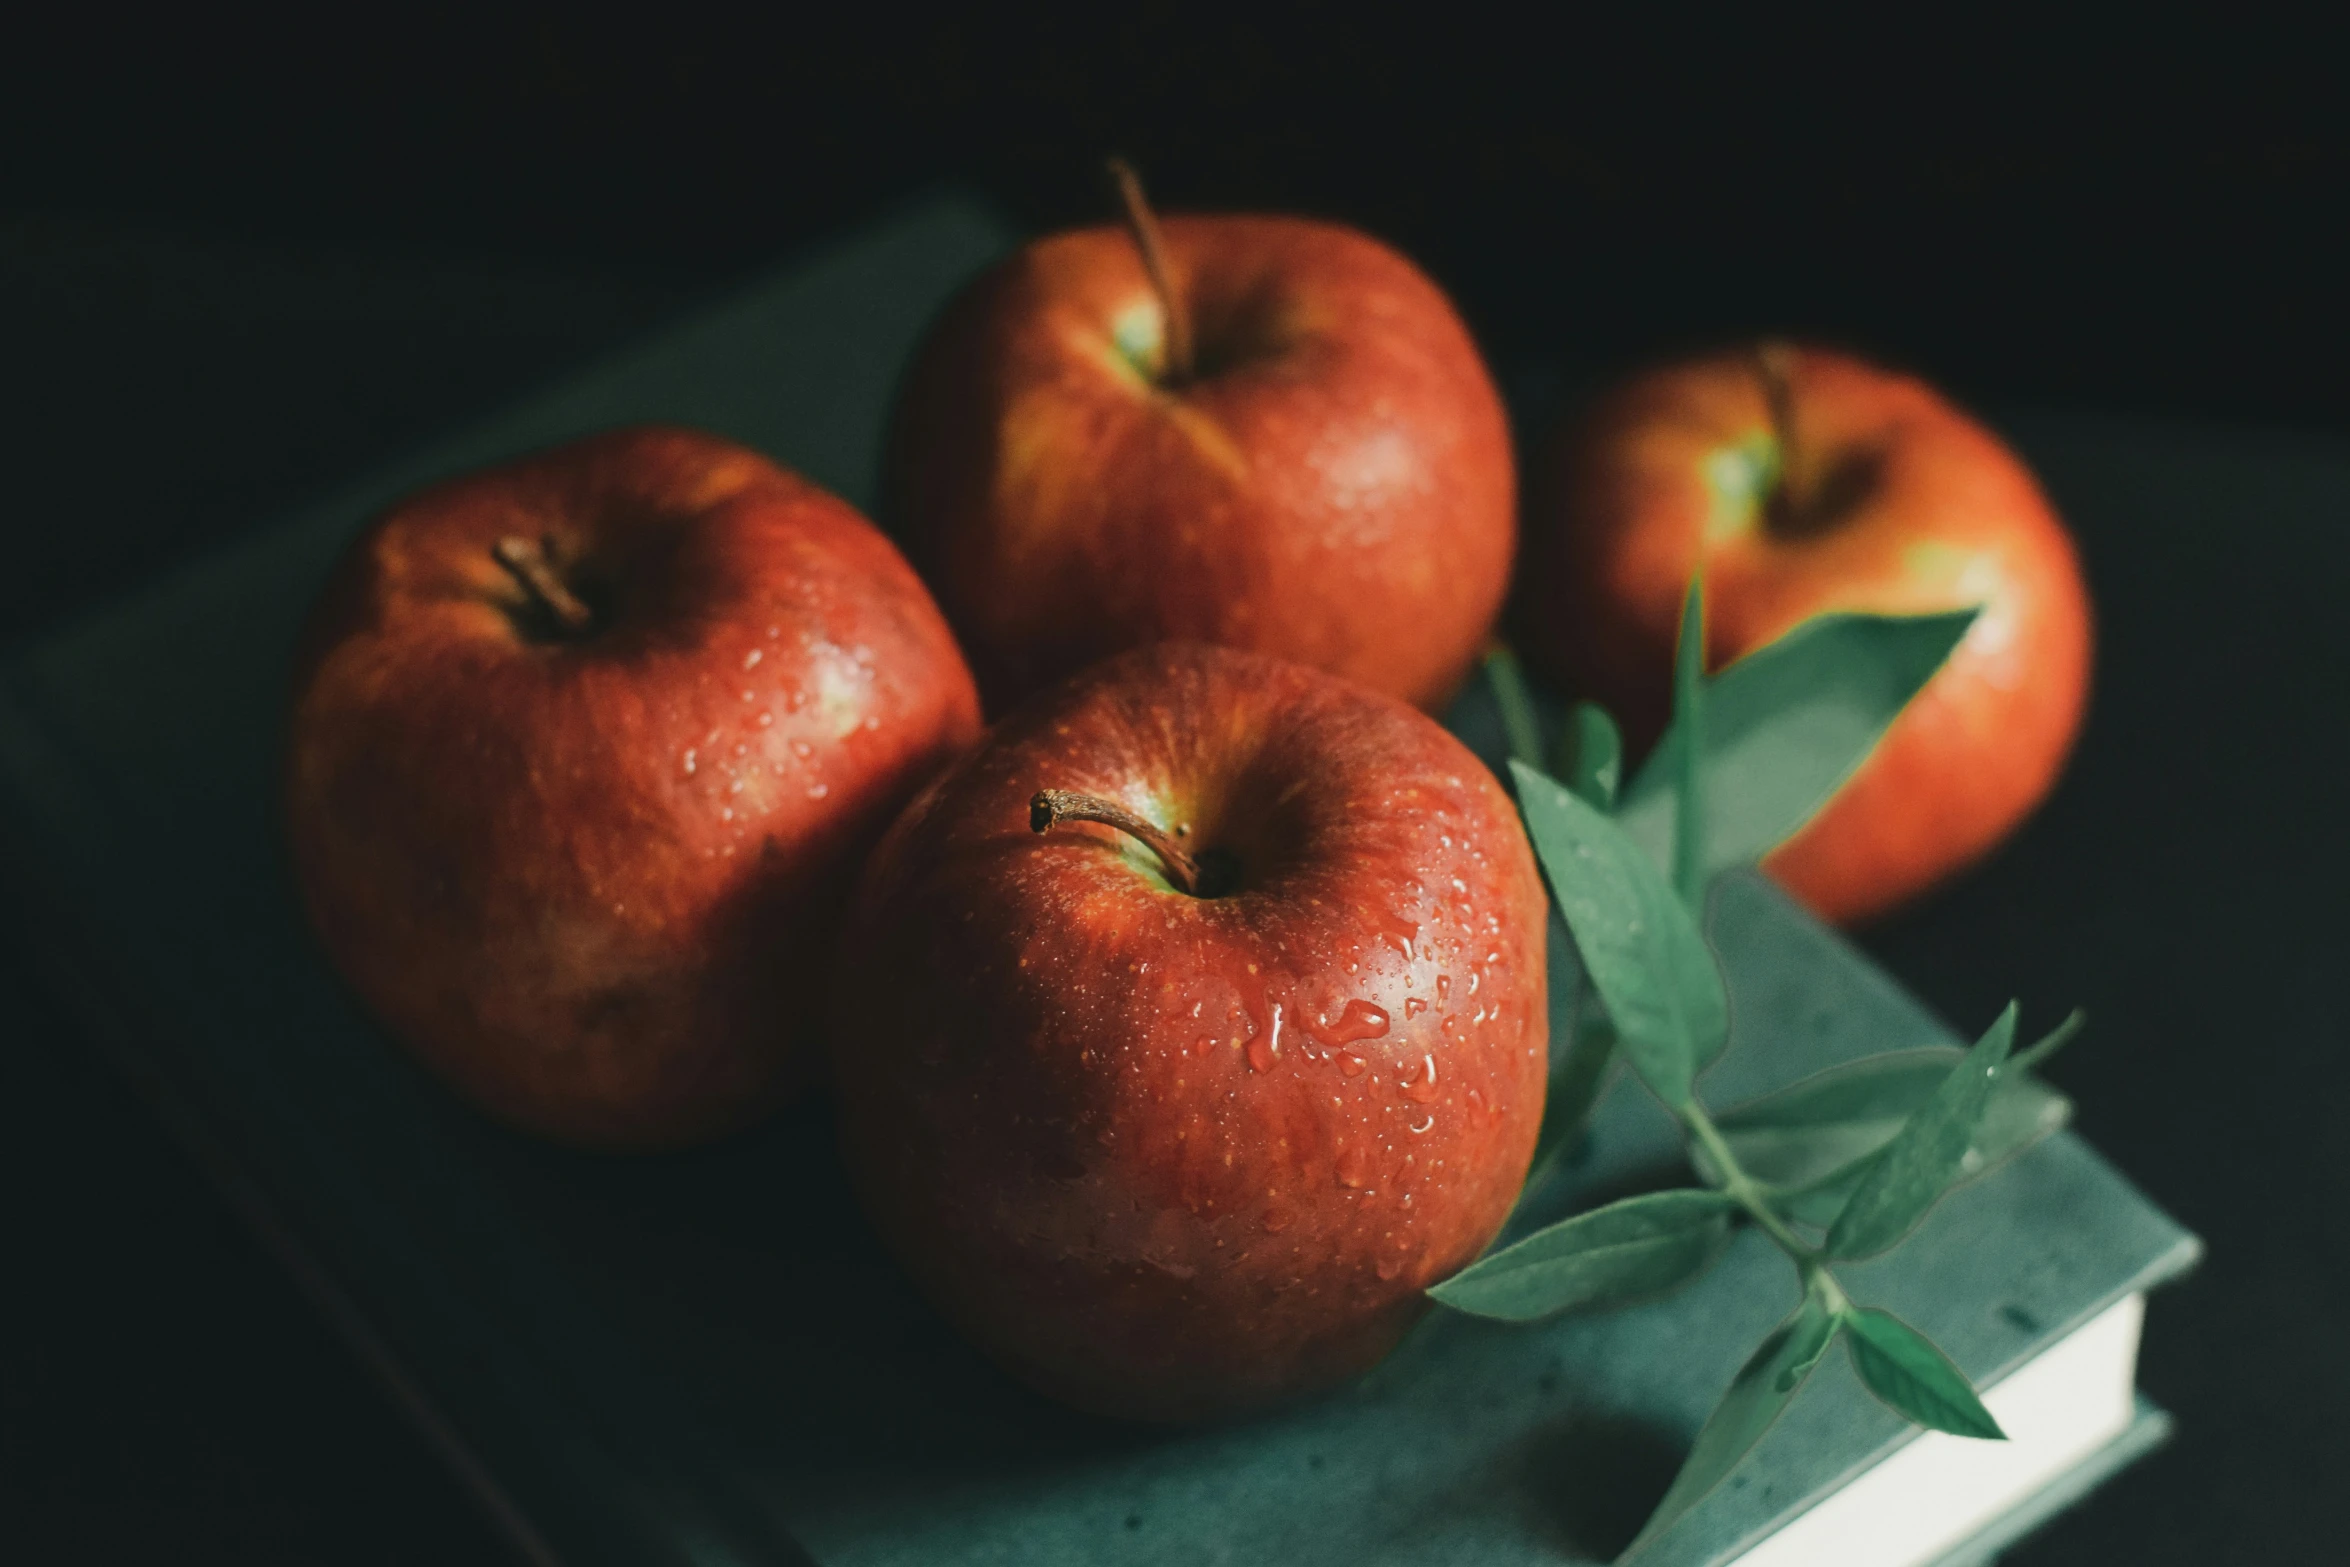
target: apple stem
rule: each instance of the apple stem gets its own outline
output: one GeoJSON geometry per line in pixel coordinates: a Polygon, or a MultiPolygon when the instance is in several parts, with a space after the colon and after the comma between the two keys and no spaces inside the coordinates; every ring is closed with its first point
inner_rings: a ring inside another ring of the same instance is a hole
{"type": "Polygon", "coordinates": [[[594,619],[593,611],[568,586],[550,563],[551,548],[519,536],[504,536],[495,541],[490,552],[497,563],[509,572],[537,607],[550,616],[566,634],[577,636],[586,633],[594,619]]]}
{"type": "Polygon", "coordinates": [[[1112,158],[1107,165],[1120,195],[1128,225],[1161,308],[1164,322],[1164,347],[1167,380],[1177,385],[1188,381],[1194,371],[1193,346],[1187,311],[1175,290],[1159,227],[1135,168],[1123,158],[1112,158]]]}
{"type": "Polygon", "coordinates": [[[1173,837],[1146,820],[1112,802],[1094,796],[1067,790],[1046,789],[1035,793],[1030,803],[1030,827],[1041,835],[1065,821],[1089,821],[1111,826],[1141,841],[1159,857],[1173,882],[1185,893],[1199,897],[1204,879],[1199,862],[1177,845],[1173,837]]]}
{"type": "Polygon", "coordinates": [[[1777,471],[1768,504],[1774,512],[1783,515],[1792,509],[1790,492],[1797,451],[1796,413],[1792,388],[1792,350],[1785,342],[1773,339],[1760,342],[1754,347],[1754,361],[1764,393],[1773,437],[1777,450],[1777,471]]]}

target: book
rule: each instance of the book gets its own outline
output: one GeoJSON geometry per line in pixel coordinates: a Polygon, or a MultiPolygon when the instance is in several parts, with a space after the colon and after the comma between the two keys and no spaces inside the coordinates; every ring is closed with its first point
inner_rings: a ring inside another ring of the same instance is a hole
{"type": "MultiPolygon", "coordinates": [[[[945,198],[917,205],[665,335],[0,661],[0,860],[13,926],[68,1001],[533,1560],[583,1563],[1572,1562],[1602,1562],[1637,1530],[1720,1388],[1794,1297],[1784,1262],[1750,1234],[1689,1291],[1632,1309],[1515,1328],[1439,1314],[1373,1373],[1333,1395],[1256,1421],[1182,1432],[1125,1429],[1062,1410],[1017,1387],[952,1337],[898,1275],[853,1211],[820,1102],[714,1149],[650,1159],[581,1156],[514,1137],[459,1106],[385,1040],[324,968],[295,909],[274,813],[288,647],[333,555],[374,510],[418,484],[584,431],[642,418],[702,425],[761,448],[868,507],[894,378],[935,309],[1013,237],[984,207],[945,198]]],[[[2123,1397],[2136,1299],[2193,1263],[2197,1244],[2080,1140],[2061,1133],[1951,1196],[1899,1252],[1847,1271],[1855,1298],[1899,1312],[1948,1350],[2043,1462],[1983,1479],[1919,1549],[1971,1561],[2160,1437],[2161,1415],[2123,1397]],[[2076,1423],[2045,1443],[2027,1408],[2044,1405],[2076,1423]]],[[[1722,1563],[1832,1525],[1875,1563],[1917,1491],[1952,1487],[1935,1445],[1869,1399],[1837,1355],[1733,1477],[1658,1544],[1657,1564],[1722,1563]]],[[[1719,884],[1709,926],[1732,987],[1736,1036],[1705,1088],[1722,1105],[1860,1054],[1952,1040],[1949,1031],[1856,952],[1751,876],[1719,884]]],[[[1619,1082],[1544,1200],[1568,1208],[1680,1175],[1673,1125],[1636,1087],[1619,1082]]]]}

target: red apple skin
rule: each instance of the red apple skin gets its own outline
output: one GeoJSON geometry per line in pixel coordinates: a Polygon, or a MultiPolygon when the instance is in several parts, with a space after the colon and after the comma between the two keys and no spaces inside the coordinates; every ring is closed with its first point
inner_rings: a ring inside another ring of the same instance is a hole
{"type": "Polygon", "coordinates": [[[1887,911],[1985,854],[2029,814],[2058,777],[2083,716],[2092,670],[2092,610],[2072,540],[2029,470],[1997,437],[1923,382],[1832,351],[1796,348],[1785,353],[1797,457],[1789,472],[1795,522],[1776,520],[1709,475],[1732,472],[1723,454],[1773,438],[1767,397],[1753,352],[1731,352],[1647,373],[1631,381],[1553,443],[1531,484],[1525,565],[1512,615],[1519,644],[1537,667],[1617,711],[1635,742],[1654,738],[1668,713],[1672,645],[1688,577],[1701,560],[1707,577],[1708,667],[1717,668],[1830,610],[1910,615],[1984,605],[1973,629],[1829,806],[1765,861],[1765,869],[1819,915],[1850,924],[1887,911]]]}
{"type": "Polygon", "coordinates": [[[1431,710],[1457,689],[1486,639],[1505,593],[1515,536],[1515,471],[1504,409],[1469,334],[1440,289],[1400,254],[1347,227],[1285,217],[1200,215],[1164,221],[1169,269],[1199,345],[1195,378],[1169,386],[1161,369],[1162,314],[1133,238],[1115,226],[1065,233],[1028,244],[952,304],[911,370],[893,429],[887,510],[970,653],[991,711],[1105,655],[1150,641],[1188,639],[1260,651],[1325,669],[1431,710]]]}
{"type": "Polygon", "coordinates": [[[1334,1384],[1377,1362],[1425,1305],[1422,1291],[1477,1257],[1508,1215],[1530,1162],[1547,1070],[1543,889],[1512,805],[1483,767],[1443,729],[1405,705],[1294,663],[1179,643],[1125,653],[1024,706],[907,810],[866,867],[845,948],[833,1036],[843,1152],[876,1226],[944,1314],[1018,1377],[1081,1409],[1153,1422],[1226,1415],[1334,1384]],[[1239,891],[1202,899],[1172,887],[1150,852],[1112,828],[1084,823],[1031,832],[1029,798],[1042,786],[1095,793],[1239,861],[1239,891]]]}
{"type": "Polygon", "coordinates": [[[335,966],[402,1043],[473,1102],[514,1125],[577,1145],[634,1148],[685,1144],[736,1129],[803,1091],[820,1073],[825,965],[859,857],[913,791],[978,733],[976,691],[941,616],[895,548],[845,503],[732,442],[684,430],[645,428],[603,434],[433,488],[395,507],[356,540],[312,618],[296,677],[284,794],[292,855],[309,914],[335,966]],[[553,556],[605,617],[584,641],[532,640],[521,586],[491,558],[492,542],[510,533],[549,541],[553,556]]]}

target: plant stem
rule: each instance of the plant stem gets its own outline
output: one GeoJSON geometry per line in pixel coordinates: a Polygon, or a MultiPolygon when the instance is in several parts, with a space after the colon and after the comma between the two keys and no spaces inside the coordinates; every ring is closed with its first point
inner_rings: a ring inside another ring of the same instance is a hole
{"type": "Polygon", "coordinates": [[[1188,312],[1176,291],[1157,220],[1147,200],[1138,173],[1125,159],[1112,157],[1108,165],[1123,205],[1127,222],[1162,310],[1166,381],[1177,386],[1190,381],[1194,368],[1194,352],[1188,312]]]}
{"type": "Polygon", "coordinates": [[[1705,633],[1705,599],[1702,570],[1692,575],[1675,650],[1673,727],[1677,737],[1677,799],[1672,870],[1675,888],[1684,903],[1702,919],[1705,884],[1703,761],[1703,676],[1705,633]]]}
{"type": "Polygon", "coordinates": [[[1031,830],[1042,835],[1064,821],[1089,821],[1111,826],[1137,839],[1155,853],[1178,888],[1191,896],[1202,896],[1203,872],[1199,862],[1177,845],[1173,837],[1146,820],[1109,800],[1073,791],[1046,789],[1034,795],[1030,803],[1031,830]]]}
{"type": "Polygon", "coordinates": [[[1795,514],[1790,486],[1798,455],[1796,415],[1791,372],[1792,349],[1784,342],[1773,339],[1756,343],[1753,353],[1755,367],[1763,388],[1774,445],[1776,470],[1764,508],[1771,521],[1786,525],[1795,514]]]}
{"type": "Polygon", "coordinates": [[[1808,1274],[1820,1264],[1820,1253],[1802,1241],[1769,1205],[1759,1184],[1746,1174],[1704,1107],[1692,1099],[1679,1112],[1681,1119],[1722,1177],[1721,1189],[1741,1205],[1753,1220],[1808,1274]]]}
{"type": "Polygon", "coordinates": [[[1818,1294],[1823,1307],[1832,1314],[1840,1316],[1851,1309],[1851,1301],[1827,1267],[1825,1261],[1815,1257],[1798,1265],[1806,1290],[1818,1294]]]}
{"type": "Polygon", "coordinates": [[[1518,660],[1509,646],[1497,640],[1489,643],[1483,657],[1484,666],[1513,758],[1538,771],[1544,767],[1539,721],[1518,660]]]}

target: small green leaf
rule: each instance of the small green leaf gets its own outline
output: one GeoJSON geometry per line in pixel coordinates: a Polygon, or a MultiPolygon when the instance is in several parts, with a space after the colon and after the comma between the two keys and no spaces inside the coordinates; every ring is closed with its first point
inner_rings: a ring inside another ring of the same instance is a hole
{"type": "MultiPolygon", "coordinates": [[[[1961,1181],[1972,1180],[2062,1128],[2070,1119],[2073,1105],[2067,1097],[2035,1079],[2011,1076],[2012,1063],[2003,1072],[1962,1164],[1961,1181]]],[[[1768,1195],[1773,1207],[1789,1220],[1822,1226],[1831,1225],[1875,1157],[1875,1150],[1806,1184],[1774,1185],[1768,1195]]],[[[1899,1128],[1889,1126],[1884,1142],[1899,1128]]]]}
{"type": "Polygon", "coordinates": [[[1676,651],[1673,717],[1667,739],[1672,748],[1677,780],[1674,825],[1673,883],[1683,903],[1699,910],[1708,879],[1705,852],[1704,655],[1706,636],[1702,570],[1692,575],[1685,598],[1676,651]]]}
{"type": "Polygon", "coordinates": [[[2003,1076],[2012,1076],[2037,1069],[2080,1032],[2086,1025],[2086,1012],[2076,1008],[2063,1022],[2028,1048],[2018,1053],[2003,1070],[2003,1076]]]}
{"type": "Polygon", "coordinates": [[[1691,1451],[1666,1494],[1634,1540],[1617,1559],[1620,1564],[1637,1555],[1727,1477],[1785,1409],[1834,1337],[1839,1319],[1809,1292],[1796,1312],[1780,1324],[1745,1363],[1700,1430],[1691,1451]]]}
{"type": "Polygon", "coordinates": [[[2012,1003],[1979,1041],[1948,1072],[1931,1097],[1908,1120],[1863,1173],[1830,1228],[1825,1245],[1828,1256],[1845,1259],[1873,1256],[1898,1242],[1967,1171],[1967,1157],[2012,1046],[2018,1009],[2012,1003]]]}
{"type": "MultiPolygon", "coordinates": [[[[1969,610],[1910,618],[1835,613],[1806,621],[1778,640],[1741,658],[1704,683],[1702,762],[1711,785],[1704,800],[1705,875],[1758,860],[1810,820],[1859,766],[1907,703],[1939,670],[1979,613],[1969,610]]],[[[1625,791],[1618,819],[1660,866],[1671,862],[1679,782],[1678,741],[1671,728],[1625,791]]]]}
{"type": "Polygon", "coordinates": [[[1480,1261],[1427,1291],[1430,1296],[1458,1311],[1513,1322],[1531,1321],[1568,1310],[1609,1307],[1659,1294],[1688,1280],[1711,1264],[1726,1241],[1735,1203],[1718,1192],[1687,1188],[1626,1199],[1552,1225],[1480,1261]]]}
{"type": "Polygon", "coordinates": [[[1964,1437],[2003,1441],[2007,1437],[1957,1367],[1929,1340],[1889,1313],[1875,1308],[1858,1308],[1844,1314],[1848,1345],[1855,1367],[1866,1386],[1884,1403],[1918,1425],[1964,1437]]]}
{"type": "Polygon", "coordinates": [[[1610,820],[1556,781],[1523,763],[1512,763],[1521,810],[1588,976],[1615,1027],[1621,1052],[1654,1094],[1675,1108],[1689,1102],[1695,1073],[1727,1041],[1729,1004],[1718,967],[1694,919],[1653,864],[1610,820]]]}
{"type": "MultiPolygon", "coordinates": [[[[1839,1198],[1816,1222],[1828,1222],[1863,1168],[1934,1093],[1965,1053],[1952,1047],[1931,1047],[1877,1055],[1844,1064],[1717,1114],[1716,1123],[1743,1170],[1770,1189],[1782,1212],[1790,1210],[1785,1198],[1808,1197],[1840,1184],[1839,1198]]],[[[2004,1066],[1984,1121],[1970,1144],[1965,1173],[1975,1175],[2061,1127],[2070,1118],[2070,1101],[2017,1069],[2020,1055],[2004,1066]]],[[[1816,1214],[1819,1203],[1801,1205],[1816,1214]]]]}
{"type": "Polygon", "coordinates": [[[1513,760],[1537,768],[1541,765],[1542,747],[1538,714],[1519,661],[1511,650],[1497,642],[1484,654],[1483,665],[1513,760]]]}
{"type": "Polygon", "coordinates": [[[1613,810],[1620,781],[1622,750],[1621,736],[1612,718],[1598,705],[1585,700],[1571,708],[1554,752],[1554,773],[1576,794],[1601,811],[1613,810]]]}

